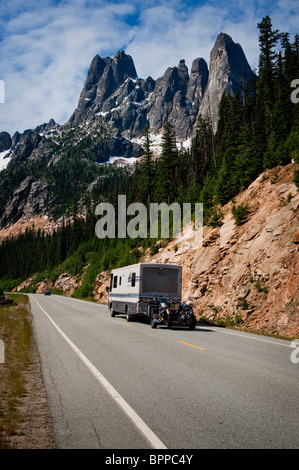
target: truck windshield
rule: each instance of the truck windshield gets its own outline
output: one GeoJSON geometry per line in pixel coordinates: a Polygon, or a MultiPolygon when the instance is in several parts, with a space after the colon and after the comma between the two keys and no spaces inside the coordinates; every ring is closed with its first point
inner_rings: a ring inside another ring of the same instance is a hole
{"type": "Polygon", "coordinates": [[[178,279],[179,271],[175,269],[155,267],[143,267],[143,277],[142,275],[143,282],[142,287],[144,292],[172,293],[170,294],[178,293],[178,279]]]}

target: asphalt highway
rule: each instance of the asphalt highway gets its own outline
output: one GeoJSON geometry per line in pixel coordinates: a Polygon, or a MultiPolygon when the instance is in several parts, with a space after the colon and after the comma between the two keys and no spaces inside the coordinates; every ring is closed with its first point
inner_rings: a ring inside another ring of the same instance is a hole
{"type": "Polygon", "coordinates": [[[154,329],[144,322],[128,322],[124,316],[111,317],[106,306],[59,296],[30,295],[34,331],[40,355],[57,448],[66,449],[288,449],[299,447],[299,362],[292,360],[294,349],[289,341],[217,327],[198,325],[194,331],[181,328],[168,329],[161,326],[154,329]]]}

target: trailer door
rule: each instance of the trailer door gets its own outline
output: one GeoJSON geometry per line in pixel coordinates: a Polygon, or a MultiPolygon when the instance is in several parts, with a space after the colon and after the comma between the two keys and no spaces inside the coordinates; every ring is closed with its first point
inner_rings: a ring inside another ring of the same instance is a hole
{"type": "Polygon", "coordinates": [[[178,294],[180,290],[179,285],[179,271],[180,270],[166,267],[144,267],[143,270],[142,281],[143,279],[142,288],[142,293],[151,292],[174,294],[178,294]]]}

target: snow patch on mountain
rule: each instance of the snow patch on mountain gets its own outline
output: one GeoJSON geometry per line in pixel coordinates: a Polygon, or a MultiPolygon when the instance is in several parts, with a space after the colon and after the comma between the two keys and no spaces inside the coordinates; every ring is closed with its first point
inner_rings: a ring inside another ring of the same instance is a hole
{"type": "Polygon", "coordinates": [[[0,152],[0,171],[5,170],[7,166],[10,161],[9,155],[10,151],[10,149],[7,150],[2,152],[0,152]]]}

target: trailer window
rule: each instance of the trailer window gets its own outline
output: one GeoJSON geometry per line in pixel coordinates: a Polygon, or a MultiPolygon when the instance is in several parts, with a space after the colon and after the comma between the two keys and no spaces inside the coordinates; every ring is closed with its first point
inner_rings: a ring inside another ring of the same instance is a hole
{"type": "Polygon", "coordinates": [[[136,282],[136,273],[132,273],[131,284],[132,287],[134,287],[136,282]]]}
{"type": "Polygon", "coordinates": [[[121,285],[121,279],[122,279],[120,275],[119,280],[119,285],[121,285]]]}
{"type": "Polygon", "coordinates": [[[179,289],[179,271],[175,269],[155,267],[145,267],[143,270],[142,280],[143,278],[143,292],[151,292],[166,293],[173,294],[178,293],[179,289]]]}
{"type": "Polygon", "coordinates": [[[114,276],[113,281],[113,288],[116,288],[117,286],[117,276],[114,276]]]}

